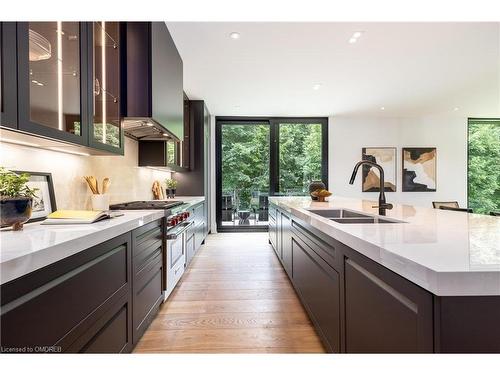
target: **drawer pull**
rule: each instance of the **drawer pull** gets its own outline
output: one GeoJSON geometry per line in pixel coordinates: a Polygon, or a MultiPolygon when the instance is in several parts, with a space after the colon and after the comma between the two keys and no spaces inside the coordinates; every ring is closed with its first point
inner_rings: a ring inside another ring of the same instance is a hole
{"type": "Polygon", "coordinates": [[[126,245],[121,245],[100,256],[67,273],[57,278],[52,280],[36,289],[3,306],[2,305],[1,313],[2,315],[14,309],[28,301],[33,299],[44,293],[49,290],[52,289],[66,281],[99,263],[105,259],[117,253],[126,249],[126,245]]]}

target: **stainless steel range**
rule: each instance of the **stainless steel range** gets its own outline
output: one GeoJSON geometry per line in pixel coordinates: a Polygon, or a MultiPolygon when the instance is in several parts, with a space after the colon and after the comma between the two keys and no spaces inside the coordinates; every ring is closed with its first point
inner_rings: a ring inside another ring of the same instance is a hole
{"type": "Polygon", "coordinates": [[[168,297],[183,274],[186,266],[186,251],[187,231],[193,224],[192,219],[189,213],[186,209],[189,205],[185,204],[181,201],[169,200],[164,201],[134,201],[111,205],[109,209],[116,210],[142,210],[161,209],[165,211],[165,215],[163,219],[163,236],[164,240],[163,253],[163,278],[164,300],[168,297]]]}

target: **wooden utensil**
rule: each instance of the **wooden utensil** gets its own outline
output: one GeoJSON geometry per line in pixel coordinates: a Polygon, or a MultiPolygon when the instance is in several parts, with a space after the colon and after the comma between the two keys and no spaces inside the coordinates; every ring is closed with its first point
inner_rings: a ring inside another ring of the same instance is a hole
{"type": "Polygon", "coordinates": [[[102,186],[102,193],[104,194],[108,191],[110,184],[110,180],[107,176],[106,178],[104,178],[102,186]]]}
{"type": "Polygon", "coordinates": [[[94,176],[84,176],[85,179],[87,183],[93,194],[98,194],[98,191],[97,182],[94,176]]]}
{"type": "Polygon", "coordinates": [[[156,181],[153,182],[152,189],[154,199],[163,199],[163,193],[160,182],[156,180],[156,181]]]}

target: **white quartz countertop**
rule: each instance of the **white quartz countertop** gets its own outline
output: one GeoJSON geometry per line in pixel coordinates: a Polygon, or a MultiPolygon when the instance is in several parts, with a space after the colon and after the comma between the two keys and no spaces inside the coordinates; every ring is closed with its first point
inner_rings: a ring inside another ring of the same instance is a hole
{"type": "Polygon", "coordinates": [[[13,231],[9,229],[1,229],[0,234],[0,283],[2,284],[60,260],[139,227],[164,216],[164,210],[134,210],[132,211],[125,211],[123,216],[101,221],[91,224],[61,225],[42,225],[38,222],[25,224],[23,231],[13,231]]]}
{"type": "Polygon", "coordinates": [[[308,197],[269,197],[271,202],[329,236],[339,241],[436,295],[442,296],[477,295],[500,295],[500,218],[486,215],[471,214],[405,205],[395,205],[393,209],[387,211],[386,217],[405,221],[405,223],[385,224],[341,224],[312,213],[307,209],[322,209],[343,208],[378,216],[378,210],[371,207],[378,202],[366,200],[335,197],[324,203],[314,202],[308,197]]]}
{"type": "MultiPolygon", "coordinates": [[[[158,219],[162,218],[165,214],[163,210],[124,210],[122,216],[89,224],[63,225],[43,225],[39,222],[25,224],[23,231],[13,231],[9,228],[0,230],[0,284],[10,281],[96,245],[158,219]]],[[[193,205],[203,201],[205,197],[176,197],[175,199],[193,205]]]]}

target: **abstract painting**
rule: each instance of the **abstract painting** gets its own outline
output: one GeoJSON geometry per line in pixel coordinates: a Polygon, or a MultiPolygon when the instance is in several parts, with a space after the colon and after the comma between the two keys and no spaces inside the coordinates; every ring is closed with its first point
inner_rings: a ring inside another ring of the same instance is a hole
{"type": "Polygon", "coordinates": [[[402,192],[436,192],[436,171],[437,167],[436,160],[436,148],[407,147],[402,149],[402,156],[403,160],[402,165],[402,192]]]}
{"type": "MultiPolygon", "coordinates": [[[[382,166],[384,170],[384,192],[396,192],[396,147],[368,147],[366,148],[362,148],[362,159],[374,162],[382,166]]],[[[362,174],[362,192],[380,192],[380,178],[378,169],[367,165],[363,165],[362,174]]]]}

